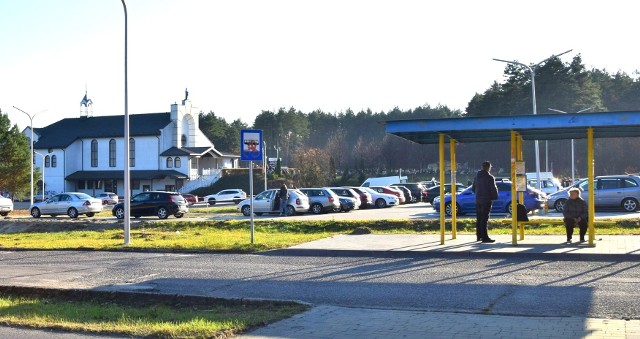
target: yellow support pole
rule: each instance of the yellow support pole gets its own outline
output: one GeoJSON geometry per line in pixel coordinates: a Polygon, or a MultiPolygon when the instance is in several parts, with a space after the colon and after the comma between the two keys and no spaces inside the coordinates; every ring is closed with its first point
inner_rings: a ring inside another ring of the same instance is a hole
{"type": "Polygon", "coordinates": [[[511,175],[512,181],[511,194],[512,200],[511,204],[512,208],[512,245],[517,245],[517,208],[515,208],[516,194],[516,171],[517,149],[517,133],[512,130],[510,134],[511,148],[511,175]]]}
{"type": "Polygon", "coordinates": [[[594,220],[595,216],[594,179],[595,178],[594,171],[593,132],[593,128],[587,128],[587,147],[588,157],[587,164],[589,200],[588,209],[588,228],[589,246],[594,248],[595,233],[594,220]]]}
{"type": "Polygon", "coordinates": [[[444,154],[445,150],[444,148],[445,136],[442,132],[439,135],[439,165],[440,197],[440,244],[444,246],[445,240],[445,208],[444,199],[445,195],[444,191],[445,169],[445,159],[444,154]]]}
{"type": "MultiPolygon", "coordinates": [[[[456,239],[457,235],[457,222],[456,217],[457,213],[456,190],[456,158],[455,154],[456,148],[456,142],[452,137],[450,140],[450,146],[451,180],[451,197],[452,215],[451,219],[452,235],[452,239],[456,239]]],[[[441,184],[442,187],[442,181],[441,184]]]]}
{"type": "MultiPolygon", "coordinates": [[[[523,161],[523,139],[521,135],[517,135],[517,160],[519,161],[523,161]]],[[[524,240],[524,223],[519,223],[520,240],[524,240]]],[[[524,192],[518,192],[518,201],[524,203],[524,192]]]]}

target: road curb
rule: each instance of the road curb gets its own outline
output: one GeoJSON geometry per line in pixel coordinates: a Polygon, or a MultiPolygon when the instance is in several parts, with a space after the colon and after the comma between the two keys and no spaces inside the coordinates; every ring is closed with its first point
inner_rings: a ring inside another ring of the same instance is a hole
{"type": "Polygon", "coordinates": [[[257,255],[285,256],[307,256],[330,257],[364,257],[387,258],[453,258],[476,259],[507,259],[511,258],[539,260],[589,261],[640,262],[640,256],[629,254],[593,253],[542,253],[520,252],[486,252],[464,251],[449,252],[435,251],[398,251],[376,250],[346,250],[324,249],[309,249],[290,248],[284,249],[271,250],[255,253],[257,255]]]}

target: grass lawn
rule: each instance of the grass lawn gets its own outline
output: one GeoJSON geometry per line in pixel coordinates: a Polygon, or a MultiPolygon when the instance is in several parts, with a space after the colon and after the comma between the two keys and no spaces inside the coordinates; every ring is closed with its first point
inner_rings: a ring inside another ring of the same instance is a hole
{"type": "MultiPolygon", "coordinates": [[[[131,232],[132,244],[125,247],[136,249],[149,249],[203,251],[248,252],[282,248],[339,234],[348,234],[358,227],[367,227],[377,234],[386,234],[411,233],[432,234],[439,233],[439,220],[433,219],[420,220],[326,221],[305,221],[263,220],[255,222],[255,244],[250,244],[250,224],[247,220],[205,221],[170,221],[143,223],[132,227],[131,232]]],[[[99,230],[71,230],[56,232],[29,232],[6,234],[0,234],[0,248],[9,249],[15,248],[28,249],[80,249],[115,250],[124,248],[122,224],[114,223],[112,227],[99,230]]],[[[622,220],[615,223],[596,224],[597,234],[640,234],[640,223],[636,220],[622,220]]],[[[526,234],[549,234],[562,235],[566,233],[563,226],[541,225],[533,227],[528,225],[526,234]]],[[[499,219],[489,221],[492,234],[511,234],[511,225],[501,223],[499,219]]],[[[458,232],[475,234],[475,221],[471,219],[460,219],[457,224],[458,232]]],[[[450,231],[450,225],[448,221],[446,229],[450,231]]]]}
{"type": "Polygon", "coordinates": [[[80,331],[105,334],[114,333],[128,336],[166,338],[195,338],[225,337],[240,333],[257,326],[261,326],[293,315],[306,310],[308,306],[292,303],[213,303],[199,306],[158,304],[131,306],[104,300],[74,301],[61,298],[38,298],[14,296],[3,294],[0,298],[0,322],[5,325],[24,326],[35,328],[51,328],[76,332],[80,331]]]}

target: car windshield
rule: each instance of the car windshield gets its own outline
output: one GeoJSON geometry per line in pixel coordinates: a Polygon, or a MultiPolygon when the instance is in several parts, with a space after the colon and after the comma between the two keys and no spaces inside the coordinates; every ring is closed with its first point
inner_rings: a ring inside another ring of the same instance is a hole
{"type": "Polygon", "coordinates": [[[366,187],[360,187],[360,189],[364,190],[364,191],[369,193],[378,194],[378,192],[370,188],[366,187]]]}
{"type": "Polygon", "coordinates": [[[91,199],[92,197],[87,194],[83,193],[77,193],[73,195],[75,196],[75,197],[82,200],[87,199],[91,199]]]}

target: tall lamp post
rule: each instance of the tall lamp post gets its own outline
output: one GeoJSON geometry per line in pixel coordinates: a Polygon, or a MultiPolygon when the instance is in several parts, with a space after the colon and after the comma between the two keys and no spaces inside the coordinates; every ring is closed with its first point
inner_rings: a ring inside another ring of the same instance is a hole
{"type": "Polygon", "coordinates": [[[42,201],[45,201],[45,159],[47,156],[51,156],[55,154],[52,152],[44,154],[34,151],[33,153],[41,156],[42,158],[42,201]]]}
{"type": "Polygon", "coordinates": [[[127,73],[128,69],[127,64],[127,8],[124,0],[121,0],[124,11],[124,31],[125,35],[124,40],[124,104],[124,112],[124,245],[128,245],[131,243],[130,238],[130,199],[131,201],[130,183],[129,142],[130,137],[129,126],[128,99],[128,82],[127,73]]]}
{"type": "MultiPolygon", "coordinates": [[[[572,183],[575,183],[575,171],[574,150],[574,140],[572,137],[571,142],[571,173],[572,183]]],[[[549,110],[557,112],[562,113],[568,114],[569,113],[558,109],[548,108],[549,110]]],[[[581,113],[589,110],[593,107],[589,107],[589,108],[584,109],[577,112],[575,113],[581,113]]]]}
{"type": "MultiPolygon", "coordinates": [[[[543,60],[538,63],[531,66],[517,61],[511,61],[493,58],[495,59],[492,60],[522,66],[528,69],[530,73],[531,79],[532,100],[533,114],[536,115],[537,113],[536,101],[535,90],[535,74],[537,67],[546,62],[556,57],[563,55],[572,51],[572,49],[559,54],[550,56],[549,58],[543,60]]],[[[541,187],[540,168],[539,142],[536,139],[534,144],[535,150],[535,157],[536,177],[537,187],[540,191],[541,187]]]]}
{"type": "Polygon", "coordinates": [[[13,105],[13,108],[23,113],[29,117],[30,123],[30,134],[31,132],[30,141],[30,152],[31,156],[30,163],[30,204],[33,205],[34,199],[33,193],[34,191],[34,177],[33,158],[34,150],[33,146],[34,146],[33,138],[34,134],[33,129],[33,119],[38,113],[32,115],[20,109],[13,105]]]}
{"type": "Polygon", "coordinates": [[[263,156],[263,160],[264,180],[264,189],[266,192],[267,188],[267,171],[268,159],[266,153],[267,148],[266,143],[267,142],[263,140],[263,151],[264,149],[263,156]]]}

